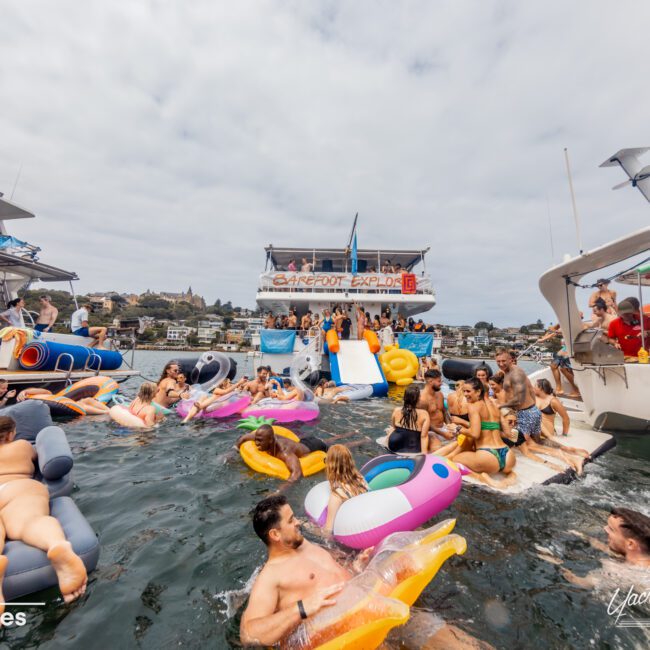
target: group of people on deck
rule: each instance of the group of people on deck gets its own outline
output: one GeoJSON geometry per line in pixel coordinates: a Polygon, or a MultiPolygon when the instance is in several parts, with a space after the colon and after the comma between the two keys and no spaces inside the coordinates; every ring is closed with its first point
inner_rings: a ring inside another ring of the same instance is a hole
{"type": "MultiPolygon", "coordinates": [[[[107,334],[107,328],[102,326],[94,327],[89,326],[89,314],[93,312],[93,305],[88,301],[81,304],[71,315],[70,324],[71,333],[75,335],[94,339],[87,347],[96,347],[103,350],[107,334]]],[[[52,332],[58,317],[59,312],[56,306],[52,304],[51,296],[43,294],[39,298],[40,306],[39,315],[34,325],[34,330],[41,332],[52,332]]],[[[17,298],[7,302],[7,309],[0,313],[0,320],[4,321],[8,326],[24,329],[26,328],[23,312],[25,308],[25,298],[17,298]]]]}
{"type": "Polygon", "coordinates": [[[457,383],[446,404],[442,392],[442,375],[439,369],[429,369],[424,372],[424,388],[412,384],[405,389],[403,406],[394,409],[387,444],[390,451],[405,453],[436,453],[462,463],[481,481],[498,488],[506,488],[515,481],[516,451],[536,462],[546,464],[558,472],[571,468],[581,475],[588,452],[562,443],[555,430],[555,418],[559,415],[562,422],[562,435],[567,435],[569,430],[569,418],[565,408],[553,393],[550,383],[543,378],[533,386],[523,370],[516,365],[516,353],[501,348],[495,358],[500,371],[490,378],[487,366],[478,366],[472,378],[457,383]],[[550,456],[565,462],[564,467],[541,456],[550,456]],[[500,473],[504,475],[501,480],[495,480],[494,475],[500,473]]]}

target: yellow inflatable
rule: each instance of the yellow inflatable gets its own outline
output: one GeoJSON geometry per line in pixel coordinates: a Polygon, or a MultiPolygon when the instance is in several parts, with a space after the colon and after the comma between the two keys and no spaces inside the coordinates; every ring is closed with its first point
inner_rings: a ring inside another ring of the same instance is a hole
{"type": "Polygon", "coordinates": [[[336,599],[336,605],[323,609],[292,633],[280,646],[294,650],[326,650],[355,649],[373,650],[381,645],[390,629],[406,622],[411,614],[409,609],[436,574],[444,562],[454,554],[463,554],[466,550],[466,542],[463,537],[450,534],[455,525],[455,520],[447,520],[425,531],[392,534],[379,545],[375,555],[364,572],[349,581],[336,599]]]}
{"type": "Polygon", "coordinates": [[[419,366],[418,358],[413,352],[404,349],[400,349],[397,344],[386,346],[386,351],[379,357],[382,368],[388,382],[394,383],[400,386],[405,386],[412,383],[417,373],[419,366]]]}
{"type": "MultiPolygon", "coordinates": [[[[279,459],[258,449],[254,441],[246,441],[240,447],[241,457],[248,466],[255,471],[285,480],[289,478],[290,472],[285,463],[279,459]]],[[[322,451],[315,451],[299,459],[302,470],[303,476],[309,476],[325,469],[325,463],[326,453],[322,451]]],[[[283,427],[273,425],[274,433],[299,443],[300,439],[291,431],[283,427]]]]}

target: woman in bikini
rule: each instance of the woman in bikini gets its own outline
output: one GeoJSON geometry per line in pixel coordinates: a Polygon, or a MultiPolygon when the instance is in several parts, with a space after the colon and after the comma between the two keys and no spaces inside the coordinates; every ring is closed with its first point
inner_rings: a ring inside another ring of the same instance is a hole
{"type": "Polygon", "coordinates": [[[567,436],[570,428],[570,419],[565,407],[559,399],[555,396],[550,382],[546,379],[538,379],[534,388],[536,399],[536,404],[542,414],[542,435],[546,440],[566,453],[574,455],[578,457],[576,471],[578,475],[582,475],[582,466],[585,460],[590,458],[590,454],[584,449],[572,447],[564,444],[557,438],[555,426],[556,415],[560,416],[562,423],[562,436],[567,436]]]}
{"type": "Polygon", "coordinates": [[[463,389],[465,381],[460,379],[455,385],[455,391],[451,393],[447,396],[448,408],[452,423],[461,426],[459,433],[468,433],[469,424],[468,403],[464,395],[463,389]]]}
{"type": "Polygon", "coordinates": [[[493,487],[503,488],[512,484],[517,477],[513,471],[516,461],[514,453],[501,439],[501,418],[498,407],[488,397],[483,383],[478,378],[471,378],[464,383],[463,392],[467,402],[469,421],[468,436],[475,441],[476,451],[463,451],[455,455],[454,460],[464,465],[473,472],[474,477],[493,487]],[[500,481],[496,481],[489,476],[498,472],[503,473],[506,478],[500,481]]]}
{"type": "MultiPolygon", "coordinates": [[[[16,433],[16,422],[10,417],[0,415],[0,554],[4,547],[6,539],[17,540],[46,552],[58,579],[59,587],[65,603],[70,603],[85,592],[87,581],[86,569],[81,559],[75,553],[58,520],[50,515],[50,497],[47,487],[39,481],[33,480],[37,455],[32,445],[24,440],[14,440],[16,433]]],[[[6,556],[0,555],[0,587],[8,562],[6,556]]],[[[4,598],[0,590],[0,614],[4,609],[4,598]]]]}
{"type": "Polygon", "coordinates": [[[142,420],[146,426],[154,426],[158,419],[162,419],[164,416],[157,416],[157,411],[153,401],[158,389],[156,385],[150,382],[146,382],[141,385],[137,396],[129,406],[129,412],[142,420]]]}
{"type": "Polygon", "coordinates": [[[405,389],[403,406],[394,409],[391,420],[393,430],[388,434],[387,445],[390,451],[406,453],[427,453],[434,450],[436,439],[429,437],[430,419],[428,411],[424,409],[418,409],[417,405],[420,398],[420,388],[412,384],[405,389]]]}
{"type": "Polygon", "coordinates": [[[503,372],[496,372],[488,381],[489,389],[491,393],[490,396],[499,405],[507,401],[506,393],[503,387],[505,376],[503,372]]]}
{"type": "Polygon", "coordinates": [[[178,378],[181,373],[179,365],[177,361],[170,361],[164,367],[160,378],[157,385],[157,391],[154,397],[154,401],[161,407],[168,408],[178,401],[184,395],[189,394],[178,388],[178,378]]]}
{"type": "Polygon", "coordinates": [[[247,378],[242,377],[240,380],[233,384],[228,378],[225,378],[215,386],[210,395],[200,400],[195,401],[187,415],[181,422],[183,425],[192,419],[200,412],[215,402],[232,393],[238,390],[242,390],[244,386],[247,382],[247,378]]]}
{"type": "Polygon", "coordinates": [[[350,451],[345,445],[336,444],[329,447],[326,459],[326,476],[331,489],[328,505],[326,522],[324,528],[324,533],[331,534],[335,517],[341,505],[348,499],[368,491],[367,483],[357,469],[350,451]]]}

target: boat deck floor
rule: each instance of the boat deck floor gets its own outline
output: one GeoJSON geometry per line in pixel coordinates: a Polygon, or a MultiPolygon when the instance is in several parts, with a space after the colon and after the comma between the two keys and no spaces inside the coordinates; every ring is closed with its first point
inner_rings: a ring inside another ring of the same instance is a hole
{"type": "MultiPolygon", "coordinates": [[[[68,373],[61,371],[36,371],[14,370],[0,370],[0,379],[6,379],[10,385],[25,384],[31,385],[64,382],[68,379],[68,373]]],[[[117,381],[140,375],[139,370],[125,369],[120,369],[112,371],[100,371],[99,375],[111,377],[117,381]]],[[[70,372],[69,378],[72,382],[91,377],[96,376],[96,371],[88,370],[80,370],[70,372]]]]}

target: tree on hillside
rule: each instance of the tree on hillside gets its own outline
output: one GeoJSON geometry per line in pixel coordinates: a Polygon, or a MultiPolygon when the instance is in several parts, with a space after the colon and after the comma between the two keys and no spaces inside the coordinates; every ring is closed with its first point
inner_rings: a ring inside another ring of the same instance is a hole
{"type": "Polygon", "coordinates": [[[494,329],[494,327],[493,323],[489,323],[485,321],[480,321],[475,324],[474,329],[477,330],[484,329],[490,331],[494,329]]]}
{"type": "Polygon", "coordinates": [[[529,329],[528,326],[524,325],[520,327],[520,333],[524,334],[528,334],[529,333],[529,329]]]}

